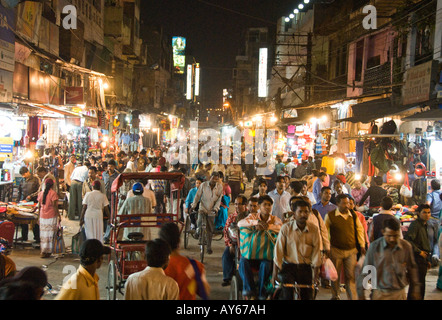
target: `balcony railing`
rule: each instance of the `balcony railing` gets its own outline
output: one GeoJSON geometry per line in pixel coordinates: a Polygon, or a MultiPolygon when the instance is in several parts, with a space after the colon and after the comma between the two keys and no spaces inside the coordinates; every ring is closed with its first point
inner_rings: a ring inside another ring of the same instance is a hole
{"type": "Polygon", "coordinates": [[[363,91],[364,95],[371,94],[379,94],[391,91],[390,90],[391,80],[391,63],[388,62],[378,66],[370,68],[365,70],[364,83],[363,85],[364,87],[363,91]]]}

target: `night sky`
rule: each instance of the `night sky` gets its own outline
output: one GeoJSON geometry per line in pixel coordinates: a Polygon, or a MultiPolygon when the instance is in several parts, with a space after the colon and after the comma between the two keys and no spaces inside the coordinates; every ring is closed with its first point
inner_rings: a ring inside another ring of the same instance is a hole
{"type": "Polygon", "coordinates": [[[241,36],[245,28],[252,27],[269,27],[270,32],[274,32],[278,18],[284,15],[288,15],[301,1],[273,0],[146,0],[141,0],[141,19],[145,24],[156,25],[162,25],[164,32],[170,36],[182,36],[187,38],[187,49],[186,54],[193,55],[201,65],[201,90],[207,106],[219,106],[222,102],[222,89],[231,87],[232,69],[235,62],[235,56],[239,54],[241,49],[244,45],[244,41],[241,36]]]}

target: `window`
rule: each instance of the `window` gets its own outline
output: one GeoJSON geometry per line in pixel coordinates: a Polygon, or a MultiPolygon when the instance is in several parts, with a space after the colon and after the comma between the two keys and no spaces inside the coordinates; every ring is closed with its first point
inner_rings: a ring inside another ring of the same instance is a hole
{"type": "Polygon", "coordinates": [[[364,40],[360,40],[362,41],[357,42],[356,47],[356,55],[355,74],[355,81],[361,81],[362,77],[363,62],[364,44],[364,40]]]}

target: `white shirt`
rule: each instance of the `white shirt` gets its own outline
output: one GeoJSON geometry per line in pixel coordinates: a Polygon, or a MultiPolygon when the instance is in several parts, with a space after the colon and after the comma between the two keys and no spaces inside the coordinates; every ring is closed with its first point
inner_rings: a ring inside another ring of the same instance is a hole
{"type": "Polygon", "coordinates": [[[103,216],[103,210],[105,206],[109,205],[109,202],[105,194],[103,193],[99,190],[94,190],[86,193],[83,199],[82,205],[87,205],[87,209],[85,213],[85,216],[89,218],[102,218],[103,216]]]}
{"type": "MultiPolygon", "coordinates": [[[[151,200],[152,206],[153,208],[157,206],[155,194],[152,190],[149,189],[149,185],[146,185],[144,188],[143,192],[143,196],[151,200]]],[[[133,190],[130,190],[127,194],[127,198],[130,198],[134,196],[133,190]]]]}
{"type": "Polygon", "coordinates": [[[285,191],[280,195],[277,190],[278,189],[275,189],[268,193],[268,194],[273,200],[274,201],[272,211],[272,215],[277,216],[279,219],[284,220],[284,213],[291,211],[290,208],[290,200],[291,196],[289,192],[285,191]]]}
{"type": "Polygon", "coordinates": [[[134,162],[129,160],[127,163],[126,168],[126,169],[130,169],[132,172],[136,172],[135,164],[134,162]]]}
{"type": "Polygon", "coordinates": [[[176,281],[172,278],[166,275],[165,274],[163,268],[154,268],[149,266],[139,272],[131,274],[128,278],[125,284],[125,300],[178,300],[179,296],[179,287],[176,281]]]}
{"type": "Polygon", "coordinates": [[[206,181],[201,184],[195,196],[194,200],[192,204],[192,208],[195,208],[199,201],[201,200],[200,204],[199,211],[209,213],[212,211],[218,212],[223,194],[223,186],[218,182],[213,189],[210,186],[210,181],[206,181]]]}
{"type": "Polygon", "coordinates": [[[278,268],[281,268],[283,262],[298,264],[311,264],[312,266],[321,267],[320,240],[319,231],[316,226],[307,222],[304,230],[300,230],[295,220],[292,221],[288,222],[282,226],[275,245],[274,256],[274,261],[278,268]]]}
{"type": "Polygon", "coordinates": [[[88,172],[89,170],[87,166],[83,165],[84,166],[77,167],[74,169],[70,177],[71,181],[76,180],[82,182],[86,181],[88,177],[88,172]]]}
{"type": "Polygon", "coordinates": [[[287,170],[287,174],[288,172],[289,177],[291,177],[292,171],[292,170],[296,168],[296,165],[292,162],[288,163],[285,167],[287,170]]]}

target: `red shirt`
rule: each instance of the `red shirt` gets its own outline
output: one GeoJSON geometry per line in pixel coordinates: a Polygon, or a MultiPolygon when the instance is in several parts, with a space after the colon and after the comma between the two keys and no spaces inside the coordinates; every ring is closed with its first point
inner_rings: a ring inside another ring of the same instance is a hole
{"type": "MultiPolygon", "coordinates": [[[[170,277],[174,279],[178,284],[180,292],[179,295],[179,300],[195,300],[198,292],[197,283],[195,279],[195,272],[192,265],[187,257],[178,255],[171,255],[168,266],[165,270],[165,274],[170,277]]],[[[196,261],[200,274],[204,278],[205,276],[204,266],[200,261],[196,261]]]]}
{"type": "Polygon", "coordinates": [[[56,212],[54,207],[53,202],[59,199],[58,194],[51,188],[47,195],[45,204],[41,203],[43,202],[43,191],[40,192],[38,196],[38,201],[40,204],[41,209],[40,210],[40,218],[47,219],[54,218],[57,216],[57,212],[56,212]]]}

